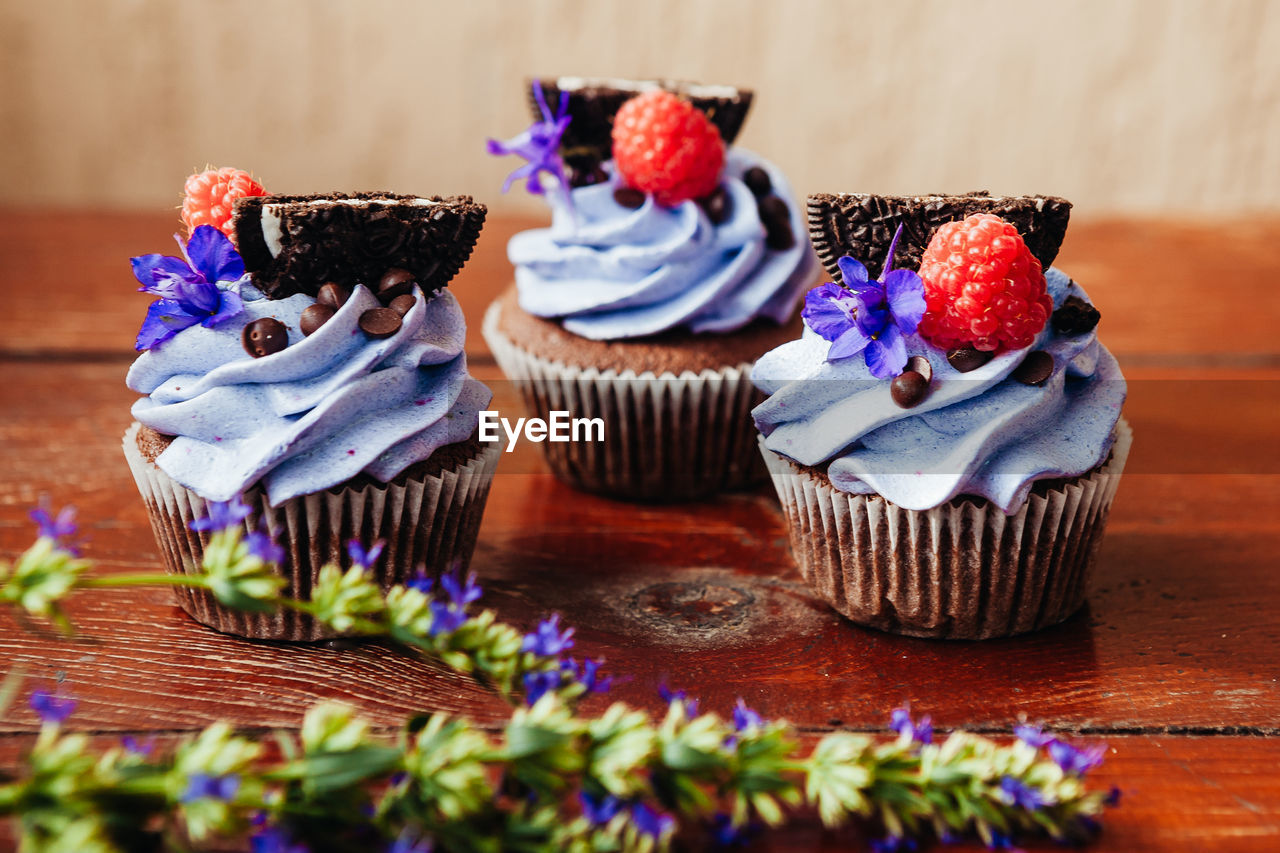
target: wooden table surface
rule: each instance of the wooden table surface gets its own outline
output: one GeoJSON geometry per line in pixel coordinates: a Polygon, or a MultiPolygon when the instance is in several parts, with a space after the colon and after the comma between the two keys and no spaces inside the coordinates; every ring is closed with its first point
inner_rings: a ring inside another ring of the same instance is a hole
{"type": "MultiPolygon", "coordinates": [[[[580,494],[555,481],[529,443],[502,458],[472,564],[499,616],[525,627],[554,610],[577,628],[578,652],[604,658],[620,679],[610,696],[658,712],[658,682],[690,690],[707,708],[728,712],[739,696],[767,716],[789,718],[810,739],[836,728],[885,732],[889,711],[906,702],[939,725],[1000,734],[1022,719],[1108,744],[1108,756],[1095,781],[1123,792],[1093,851],[1280,850],[1280,480],[1280,251],[1280,220],[1218,223],[1113,220],[1073,223],[1058,263],[1088,289],[1103,313],[1100,335],[1125,367],[1135,445],[1116,500],[1086,608],[1066,623],[1030,636],[976,643],[906,639],[853,626],[812,598],[791,562],[776,500],[767,489],[679,507],[636,506],[580,494]]],[[[42,492],[78,507],[101,571],[160,570],[159,554],[119,446],[133,396],[122,383],[148,297],[135,293],[127,257],[172,248],[168,215],[0,211],[0,555],[11,559],[34,537],[26,512],[42,492]]],[[[81,633],[73,642],[0,614],[0,670],[21,665],[37,685],[61,680],[80,703],[69,725],[111,741],[128,732],[175,738],[224,717],[247,729],[296,728],[306,707],[320,699],[343,699],[388,728],[421,709],[460,712],[489,725],[503,719],[505,705],[455,673],[376,647],[339,648],[257,644],[215,633],[186,618],[164,589],[81,593],[69,610],[81,633]]],[[[499,219],[488,226],[470,263],[452,285],[471,324],[468,349],[474,373],[494,387],[496,409],[515,414],[521,407],[477,334],[483,308],[510,279],[504,243],[525,221],[499,219]]],[[[804,822],[762,843],[760,849],[845,849],[857,836],[804,822]]],[[[0,720],[0,771],[14,768],[38,726],[24,704],[0,720]]]]}

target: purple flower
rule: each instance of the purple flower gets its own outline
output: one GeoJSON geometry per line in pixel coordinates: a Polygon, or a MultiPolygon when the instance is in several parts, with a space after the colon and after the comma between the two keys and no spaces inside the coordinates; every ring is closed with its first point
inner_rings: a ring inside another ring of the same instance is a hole
{"type": "Polygon", "coordinates": [[[274,541],[269,534],[263,531],[256,530],[249,533],[245,539],[250,554],[257,557],[264,562],[269,563],[282,564],[286,556],[286,550],[274,541]]]}
{"type": "Polygon", "coordinates": [[[236,526],[250,514],[251,508],[243,503],[238,496],[227,502],[208,502],[207,507],[207,516],[194,520],[188,525],[191,530],[201,532],[214,532],[224,530],[236,526]]]}
{"type": "Polygon", "coordinates": [[[504,142],[492,139],[487,140],[487,153],[497,156],[518,155],[529,162],[509,174],[502,188],[504,194],[517,179],[525,178],[527,191],[535,195],[545,195],[546,191],[539,178],[539,172],[546,172],[557,180],[560,194],[567,209],[573,211],[573,206],[563,162],[558,152],[562,137],[572,118],[567,113],[569,93],[562,90],[557,111],[553,114],[547,105],[540,82],[535,80],[533,84],[533,93],[542,115],[542,120],[536,121],[522,134],[504,142]]]}
{"type": "Polygon", "coordinates": [[[901,735],[908,735],[913,742],[920,744],[930,744],[933,740],[933,732],[930,716],[922,717],[918,724],[914,723],[910,715],[909,708],[904,707],[892,711],[890,727],[901,735]]]}
{"type": "Polygon", "coordinates": [[[561,672],[567,674],[570,678],[583,686],[588,693],[607,693],[612,685],[612,678],[600,675],[599,670],[603,664],[603,660],[595,660],[585,659],[580,666],[572,657],[561,661],[561,672]]]}
{"type": "Polygon", "coordinates": [[[1014,733],[1017,738],[1036,749],[1040,749],[1055,740],[1051,735],[1047,735],[1043,733],[1040,727],[1023,724],[1015,727],[1014,733]]]}
{"type": "Polygon", "coordinates": [[[765,720],[760,714],[746,705],[744,700],[739,697],[733,712],[733,724],[736,731],[741,732],[753,727],[759,728],[765,726],[765,720]]]}
{"type": "Polygon", "coordinates": [[[1010,804],[1028,811],[1035,811],[1043,807],[1047,803],[1040,791],[1011,775],[1004,775],[1000,783],[1000,789],[1006,801],[1010,804]]]}
{"type": "Polygon", "coordinates": [[[674,830],[675,822],[673,817],[650,807],[641,802],[631,806],[631,820],[638,832],[656,839],[660,839],[674,830]]]}
{"type": "Polygon", "coordinates": [[[448,603],[433,599],[430,603],[430,609],[433,619],[428,632],[433,636],[455,632],[467,619],[466,612],[455,608],[448,603]]]}
{"type": "Polygon", "coordinates": [[[428,576],[422,567],[415,574],[405,585],[407,588],[414,589],[426,595],[430,595],[434,587],[434,580],[428,576]]]}
{"type": "Polygon", "coordinates": [[[714,846],[722,849],[748,846],[758,836],[762,828],[760,824],[753,822],[745,823],[739,826],[735,826],[730,815],[719,811],[713,816],[710,828],[711,839],[714,846]]]}
{"type": "Polygon", "coordinates": [[[583,814],[592,826],[601,826],[607,824],[620,812],[623,805],[622,801],[614,796],[607,794],[597,798],[585,792],[578,794],[583,814]]]}
{"type": "Polygon", "coordinates": [[[428,836],[420,835],[406,826],[387,849],[387,853],[431,853],[434,847],[432,839],[428,836]]]}
{"type": "Polygon", "coordinates": [[[216,283],[239,280],[245,273],[243,261],[225,235],[213,226],[203,225],[195,229],[186,245],[175,235],[183,258],[153,254],[131,258],[133,273],[142,286],[138,290],[162,297],[151,304],[135,344],[137,350],[142,351],[159,345],[180,331],[198,323],[210,328],[239,314],[245,309],[240,296],[235,292],[218,288],[216,283]]]}
{"type": "Polygon", "coordinates": [[[131,735],[126,735],[121,739],[121,744],[127,753],[141,757],[149,757],[155,746],[155,735],[151,735],[144,741],[140,741],[135,737],[131,735]]]}
{"type": "Polygon", "coordinates": [[[67,505],[55,516],[48,495],[42,495],[38,506],[30,511],[29,515],[38,527],[39,536],[54,540],[56,548],[79,557],[82,540],[78,535],[78,528],[75,518],[77,513],[73,505],[67,505]]]}
{"type": "Polygon", "coordinates": [[[917,842],[913,839],[902,836],[890,835],[880,839],[874,839],[870,841],[870,848],[877,853],[903,853],[903,851],[914,851],[918,849],[917,842]]]}
{"type": "Polygon", "coordinates": [[[372,568],[382,553],[385,544],[384,540],[378,540],[366,551],[358,540],[352,539],[347,544],[348,554],[353,564],[358,565],[367,570],[372,568]]]}
{"type": "Polygon", "coordinates": [[[1065,772],[1079,775],[1083,775],[1099,766],[1103,761],[1105,753],[1105,746],[1101,744],[1077,748],[1066,742],[1055,738],[1048,746],[1049,757],[1065,772]]]}
{"type": "Polygon", "coordinates": [[[240,782],[239,776],[235,774],[228,774],[217,776],[199,772],[189,775],[187,781],[187,788],[179,798],[180,802],[187,803],[204,798],[216,799],[226,801],[232,799],[238,790],[240,782]]]}
{"type": "Polygon", "coordinates": [[[540,656],[556,656],[574,645],[572,638],[574,628],[567,628],[562,632],[558,628],[559,614],[557,613],[539,623],[535,631],[524,636],[521,651],[530,652],[540,656]]]}
{"type": "Polygon", "coordinates": [[[1015,726],[1015,734],[1020,740],[1037,749],[1047,748],[1048,755],[1064,772],[1083,775],[1099,766],[1104,760],[1105,746],[1099,744],[1078,748],[1054,736],[1043,733],[1039,727],[1027,725],[1015,726]]]}
{"type": "Polygon", "coordinates": [[[284,828],[268,826],[260,829],[253,833],[250,838],[250,853],[309,853],[309,848],[300,842],[294,843],[289,833],[284,828]]]}
{"type": "Polygon", "coordinates": [[[60,697],[48,691],[38,690],[32,692],[29,698],[29,705],[37,714],[43,723],[58,725],[62,723],[74,712],[77,703],[68,697],[60,697]]]}
{"type": "Polygon", "coordinates": [[[865,266],[848,255],[837,261],[845,287],[830,282],[808,291],[802,316],[812,330],[831,343],[826,361],[835,361],[863,353],[866,364],[872,375],[880,379],[892,378],[902,371],[907,361],[905,335],[914,334],[926,308],[923,283],[918,274],[909,270],[892,270],[894,250],[902,229],[900,225],[890,245],[884,267],[883,282],[869,279],[865,266]]]}
{"type": "Polygon", "coordinates": [[[451,570],[443,574],[440,580],[441,586],[449,597],[454,607],[461,610],[482,597],[482,590],[475,582],[475,573],[468,574],[464,581],[460,576],[460,570],[459,566],[454,566],[451,570]]]}
{"type": "Polygon", "coordinates": [[[525,673],[522,680],[525,690],[527,705],[532,706],[547,693],[559,689],[562,679],[561,670],[551,670],[525,673]]]}
{"type": "Polygon", "coordinates": [[[687,716],[692,717],[696,716],[698,712],[699,703],[697,699],[688,697],[686,691],[677,691],[671,690],[665,682],[658,685],[659,696],[670,705],[676,702],[680,702],[684,705],[687,716]]]}

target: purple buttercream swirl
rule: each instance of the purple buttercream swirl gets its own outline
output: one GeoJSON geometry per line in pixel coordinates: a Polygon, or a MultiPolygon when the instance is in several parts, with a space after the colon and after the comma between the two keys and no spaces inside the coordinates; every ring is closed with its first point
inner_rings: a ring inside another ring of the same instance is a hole
{"type": "MultiPolygon", "coordinates": [[[[1057,334],[1049,323],[1030,347],[1001,354],[973,372],[960,373],[947,362],[944,353],[914,334],[905,336],[908,355],[922,355],[930,360],[934,374],[928,394],[916,408],[903,409],[892,400],[889,382],[874,378],[861,358],[827,362],[828,342],[807,327],[803,336],[760,357],[753,370],[752,380],[769,398],[752,411],[768,448],[807,466],[824,468],[833,486],[850,494],[878,494],[909,510],[931,509],[963,494],[987,498],[1007,513],[1017,512],[1037,479],[1078,476],[1103,463],[1110,451],[1127,387],[1115,359],[1097,340],[1094,332],[1072,336],[1057,334]],[[1011,374],[1031,350],[1046,350],[1055,361],[1052,375],[1039,387],[1020,383],[1011,374]]],[[[1071,295],[1087,300],[1083,290],[1057,269],[1046,272],[1047,289],[1057,308],[1071,295]]]]}
{"type": "Polygon", "coordinates": [[[371,339],[358,328],[360,314],[381,305],[362,285],[329,321],[307,338],[299,330],[299,317],[314,300],[301,294],[281,300],[251,298],[251,288],[244,288],[244,312],[213,328],[193,325],[134,361],[126,380],[128,387],[144,396],[133,405],[132,413],[140,423],[176,438],[155,461],[163,472],[208,500],[225,501],[261,481],[272,505],[345,482],[362,472],[384,482],[443,445],[467,440],[477,427],[478,413],[492,397],[487,387],[468,376],[464,351],[465,323],[456,299],[446,290],[426,301],[415,287],[416,301],[398,332],[386,339],[371,339]],[[260,359],[248,356],[240,341],[245,324],[271,316],[288,327],[289,347],[260,359]]]}
{"type": "Polygon", "coordinates": [[[612,198],[619,179],[572,190],[573,212],[555,205],[553,227],[518,233],[509,244],[508,255],[515,267],[520,307],[537,316],[561,320],[566,330],[590,339],[607,340],[641,337],[684,326],[696,333],[734,331],[763,316],[781,324],[790,317],[803,290],[809,284],[814,263],[804,219],[780,170],[738,147],[729,151],[721,183],[729,198],[729,217],[715,225],[695,202],[688,201],[670,209],[657,205],[650,196],[638,210],[624,207],[612,198]],[[796,245],[784,250],[769,250],[755,198],[742,180],[744,171],[756,165],[768,172],[775,193],[787,203],[796,245]]]}

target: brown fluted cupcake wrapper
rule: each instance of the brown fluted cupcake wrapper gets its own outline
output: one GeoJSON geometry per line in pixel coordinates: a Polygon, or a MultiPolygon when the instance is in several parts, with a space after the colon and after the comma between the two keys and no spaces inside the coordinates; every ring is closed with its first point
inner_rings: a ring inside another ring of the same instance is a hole
{"type": "MultiPolygon", "coordinates": [[[[371,571],[382,588],[407,581],[421,570],[434,577],[458,563],[464,571],[474,550],[485,503],[500,453],[498,445],[483,445],[476,457],[436,475],[303,495],[272,508],[263,489],[252,487],[241,498],[253,510],[245,522],[247,530],[263,528],[285,549],[287,555],[281,570],[287,582],[283,594],[307,601],[322,567],[331,562],[345,568],[351,562],[346,553],[347,542],[354,538],[367,545],[378,539],[386,541],[382,556],[371,571]]],[[[124,434],[123,450],[147,508],[163,562],[170,573],[198,574],[208,534],[191,531],[188,523],[207,514],[205,500],[169,477],[139,452],[136,442],[137,422],[124,434]]],[[[196,620],[219,631],[256,639],[312,641],[334,636],[310,617],[290,610],[251,614],[224,607],[205,591],[179,587],[175,589],[180,606],[196,620]]]]}
{"type": "Polygon", "coordinates": [[[1133,436],[1128,423],[1120,419],[1109,461],[1085,475],[1033,491],[1023,506],[1012,516],[983,499],[959,498],[927,511],[906,510],[877,495],[853,495],[837,490],[823,477],[817,476],[760,443],[786,517],[793,554],[801,572],[816,593],[841,614],[861,625],[910,636],[953,639],[983,639],[1024,633],[1063,621],[1084,603],[1087,583],[1133,436]]]}
{"type": "Polygon", "coordinates": [[[614,497],[644,501],[679,501],[696,499],[762,482],[767,473],[755,448],[756,432],[749,413],[759,398],[750,380],[751,363],[680,375],[598,369],[549,361],[515,345],[498,328],[499,305],[495,302],[485,314],[482,332],[499,366],[518,389],[531,415],[549,420],[551,411],[567,411],[572,418],[602,418],[604,425],[604,441],[543,442],[542,446],[554,475],[578,488],[614,497]]]}

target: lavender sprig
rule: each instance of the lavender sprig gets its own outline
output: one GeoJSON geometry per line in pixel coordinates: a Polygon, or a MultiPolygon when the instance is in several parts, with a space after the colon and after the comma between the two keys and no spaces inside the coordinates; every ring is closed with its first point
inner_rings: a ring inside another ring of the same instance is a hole
{"type": "MultiPolygon", "coordinates": [[[[220,722],[169,752],[128,742],[95,756],[83,735],[62,732],[70,701],[38,690],[31,703],[45,721],[21,778],[0,785],[0,815],[19,815],[24,846],[50,850],[51,839],[71,839],[78,849],[110,851],[154,846],[165,838],[253,834],[255,849],[297,852],[340,844],[401,851],[494,849],[647,851],[666,849],[678,831],[700,828],[725,845],[786,822],[803,803],[811,803],[828,826],[859,818],[879,828],[875,849],[912,849],[919,839],[974,837],[995,848],[1017,837],[1044,835],[1063,841],[1088,839],[1114,795],[1086,788],[1085,776],[1101,759],[1100,747],[1078,747],[1032,728],[1019,728],[1019,739],[1005,744],[957,731],[936,744],[926,717],[914,722],[904,708],[894,713],[892,742],[853,732],[827,735],[806,755],[786,721],[768,719],[740,701],[727,718],[697,711],[698,703],[684,693],[664,688],[668,708],[660,721],[618,702],[591,718],[577,713],[577,700],[607,683],[596,662],[563,657],[574,641],[555,615],[526,634],[470,607],[481,596],[473,578],[450,572],[437,584],[419,580],[384,592],[367,576],[363,548],[350,567],[326,566],[308,602],[283,597],[269,559],[230,507],[210,535],[203,573],[184,578],[233,608],[288,607],[305,612],[336,630],[387,637],[438,659],[512,699],[514,710],[497,735],[442,713],[414,718],[395,741],[379,736],[349,708],[329,703],[309,710],[298,737],[277,733],[278,758],[220,722]]],[[[26,606],[16,590],[45,589],[45,611],[78,587],[172,583],[172,576],[118,575],[84,577],[87,564],[56,548],[58,537],[44,536],[23,557],[29,568],[0,573],[0,599],[26,606]]]]}

